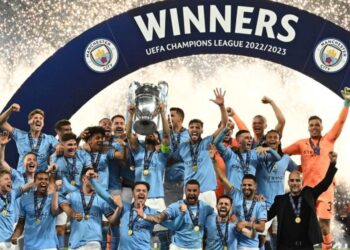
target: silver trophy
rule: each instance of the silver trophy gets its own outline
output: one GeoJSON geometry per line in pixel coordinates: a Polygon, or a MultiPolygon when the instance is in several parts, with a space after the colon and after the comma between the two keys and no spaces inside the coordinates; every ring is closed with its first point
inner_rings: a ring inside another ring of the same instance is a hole
{"type": "Polygon", "coordinates": [[[159,104],[163,102],[166,110],[168,90],[168,84],[163,81],[156,85],[149,83],[141,84],[137,82],[132,82],[129,87],[128,104],[136,106],[136,118],[134,123],[133,128],[135,132],[141,135],[148,135],[154,133],[157,129],[159,125],[160,120],[159,109],[159,104]],[[153,120],[158,116],[157,125],[153,120]]]}

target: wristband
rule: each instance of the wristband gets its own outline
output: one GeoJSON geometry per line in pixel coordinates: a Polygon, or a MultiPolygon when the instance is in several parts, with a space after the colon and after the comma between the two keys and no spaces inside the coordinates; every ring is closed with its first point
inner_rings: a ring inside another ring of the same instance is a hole
{"type": "Polygon", "coordinates": [[[169,153],[170,150],[170,146],[168,145],[161,144],[160,147],[161,152],[164,153],[169,153]]]}
{"type": "Polygon", "coordinates": [[[345,108],[346,107],[350,107],[350,100],[345,100],[344,103],[345,108]]]}

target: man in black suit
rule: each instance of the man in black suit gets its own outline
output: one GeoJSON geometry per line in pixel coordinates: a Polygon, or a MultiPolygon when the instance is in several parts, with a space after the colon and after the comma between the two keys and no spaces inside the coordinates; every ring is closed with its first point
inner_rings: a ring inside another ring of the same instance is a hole
{"type": "Polygon", "coordinates": [[[296,250],[294,249],[305,250],[314,249],[313,245],[322,242],[322,236],[315,209],[315,204],[318,197],[328,188],[332,181],[337,170],[336,165],[337,154],[334,152],[329,152],[330,164],[326,175],[322,181],[313,188],[306,186],[302,188],[303,183],[302,174],[298,171],[294,171],[290,173],[288,183],[290,189],[290,193],[276,196],[273,204],[268,212],[268,220],[270,220],[276,215],[278,220],[277,245],[277,249],[282,250],[296,250]]]}

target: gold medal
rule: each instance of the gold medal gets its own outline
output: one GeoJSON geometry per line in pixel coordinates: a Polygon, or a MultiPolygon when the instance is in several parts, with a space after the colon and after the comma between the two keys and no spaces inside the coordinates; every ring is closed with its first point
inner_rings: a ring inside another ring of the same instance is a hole
{"type": "Polygon", "coordinates": [[[295,223],[299,224],[301,222],[301,218],[299,216],[295,218],[295,223]]]}
{"type": "Polygon", "coordinates": [[[135,171],[135,166],[133,165],[131,165],[130,168],[131,171],[135,171]]]}
{"type": "Polygon", "coordinates": [[[129,229],[128,231],[128,235],[131,236],[133,234],[133,230],[129,229]]]}
{"type": "Polygon", "coordinates": [[[36,224],[38,224],[39,225],[41,221],[39,220],[41,219],[36,219],[36,224]]]}
{"type": "Polygon", "coordinates": [[[7,215],[7,210],[4,209],[2,212],[2,214],[5,218],[7,215]]]}
{"type": "Polygon", "coordinates": [[[89,214],[85,214],[84,219],[87,220],[89,219],[89,214]]]}
{"type": "Polygon", "coordinates": [[[147,176],[148,174],[149,176],[149,171],[150,170],[147,169],[143,170],[143,175],[147,176]]]}
{"type": "Polygon", "coordinates": [[[71,180],[70,184],[74,186],[76,185],[76,182],[73,180],[71,180]]]}
{"type": "Polygon", "coordinates": [[[228,247],[225,245],[223,249],[226,250],[228,250],[228,247]]]}
{"type": "Polygon", "coordinates": [[[192,170],[195,171],[199,170],[198,169],[198,167],[199,166],[196,165],[192,166],[192,170]]]}
{"type": "Polygon", "coordinates": [[[199,232],[200,228],[197,224],[194,228],[195,233],[196,232],[199,232]]]}

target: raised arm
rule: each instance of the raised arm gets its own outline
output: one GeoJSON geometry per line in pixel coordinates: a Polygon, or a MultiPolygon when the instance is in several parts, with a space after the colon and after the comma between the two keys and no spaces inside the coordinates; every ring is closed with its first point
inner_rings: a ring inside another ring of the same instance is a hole
{"type": "Polygon", "coordinates": [[[63,175],[62,178],[63,185],[68,193],[74,192],[74,191],[78,190],[78,187],[74,185],[71,184],[65,175],[63,175]]]}
{"type": "Polygon", "coordinates": [[[228,107],[226,109],[228,116],[229,117],[231,117],[237,126],[239,130],[248,130],[249,132],[249,128],[246,125],[240,118],[237,114],[233,109],[234,108],[228,107]]]}
{"type": "Polygon", "coordinates": [[[168,121],[165,114],[164,104],[162,102],[159,106],[159,111],[161,116],[163,132],[162,142],[161,142],[163,146],[169,146],[170,132],[168,121]]]}
{"type": "Polygon", "coordinates": [[[120,195],[118,195],[113,197],[114,203],[114,205],[115,203],[114,208],[115,206],[113,214],[107,217],[108,221],[113,225],[118,225],[120,221],[120,216],[123,209],[123,206],[122,199],[120,195]]]}
{"type": "Polygon", "coordinates": [[[229,129],[230,128],[224,128],[224,130],[223,128],[215,138],[213,141],[213,144],[217,149],[220,153],[223,153],[226,148],[223,144],[223,141],[225,136],[229,129]]]}
{"type": "Polygon", "coordinates": [[[48,193],[50,194],[56,192],[57,188],[56,183],[56,171],[58,168],[57,164],[55,163],[51,163],[46,171],[47,172],[48,172],[50,176],[49,181],[48,193]]]}
{"type": "Polygon", "coordinates": [[[331,129],[326,135],[326,136],[330,141],[334,142],[339,136],[340,135],[344,125],[347,118],[348,113],[350,104],[350,88],[346,87],[341,91],[341,93],[344,99],[344,105],[339,116],[337,120],[331,129]]]}
{"type": "Polygon", "coordinates": [[[294,143],[287,147],[282,150],[283,152],[284,153],[290,155],[299,155],[301,154],[300,147],[300,142],[298,141],[294,143]]]}
{"type": "Polygon", "coordinates": [[[232,190],[233,186],[226,177],[226,176],[222,171],[219,166],[218,163],[215,158],[215,154],[217,153],[215,146],[211,145],[210,146],[208,152],[212,160],[216,174],[219,178],[221,181],[226,191],[232,190]]]}
{"type": "Polygon", "coordinates": [[[117,159],[125,160],[127,157],[128,149],[127,151],[127,146],[126,142],[123,141],[118,139],[118,143],[124,148],[122,149],[124,150],[120,151],[115,150],[114,153],[114,158],[117,159]]]}
{"type": "Polygon", "coordinates": [[[5,150],[6,146],[11,139],[9,136],[10,135],[9,132],[5,131],[4,132],[0,134],[0,170],[2,169],[7,171],[10,172],[12,171],[12,169],[9,164],[5,161],[5,150]]]}
{"type": "Polygon", "coordinates": [[[13,129],[13,128],[8,122],[8,120],[12,112],[19,112],[20,110],[20,105],[15,103],[11,105],[6,111],[1,114],[0,115],[0,127],[4,130],[9,132],[12,133],[13,129]]]}
{"type": "Polygon", "coordinates": [[[59,214],[60,213],[60,209],[58,199],[59,196],[57,190],[53,193],[53,197],[51,203],[51,213],[55,216],[59,214]]]}
{"type": "MultiPolygon", "coordinates": [[[[96,193],[103,199],[114,209],[118,208],[117,207],[114,200],[110,194],[102,187],[94,177],[90,175],[89,171],[88,170],[87,175],[88,175],[90,179],[89,179],[94,188],[96,193]]],[[[123,205],[118,205],[121,206],[123,205]]]]}
{"type": "Polygon", "coordinates": [[[137,141],[137,137],[136,136],[132,134],[132,126],[134,117],[136,113],[136,109],[135,106],[131,105],[128,107],[129,117],[129,118],[127,122],[126,129],[126,133],[129,145],[130,145],[131,150],[136,150],[136,149],[138,145],[137,141]]]}
{"type": "Polygon", "coordinates": [[[214,139],[222,129],[225,128],[228,120],[228,116],[225,107],[224,102],[224,98],[226,91],[222,92],[221,88],[216,88],[215,90],[214,88],[215,99],[211,99],[210,101],[211,101],[218,105],[220,109],[221,115],[221,125],[212,135],[214,139]]]}
{"type": "Polygon", "coordinates": [[[281,110],[280,109],[272,99],[268,97],[264,96],[262,99],[262,103],[266,104],[270,104],[274,112],[278,122],[275,128],[279,133],[281,137],[282,136],[284,127],[285,125],[285,118],[281,110]]]}

